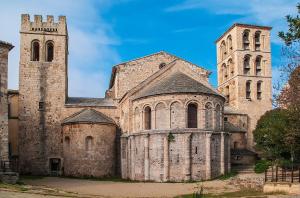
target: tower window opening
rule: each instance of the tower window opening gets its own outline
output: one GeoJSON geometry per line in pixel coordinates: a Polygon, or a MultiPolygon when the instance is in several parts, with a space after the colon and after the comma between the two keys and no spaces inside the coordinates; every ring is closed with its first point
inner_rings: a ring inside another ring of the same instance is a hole
{"type": "Polygon", "coordinates": [[[188,105],[188,128],[197,128],[197,108],[198,110],[197,104],[192,103],[188,105]]]}
{"type": "Polygon", "coordinates": [[[262,71],[261,64],[261,58],[259,55],[256,59],[255,63],[256,67],[256,75],[260,76],[261,74],[261,69],[262,71]]]}
{"type": "Polygon", "coordinates": [[[255,39],[254,37],[255,45],[255,49],[256,51],[260,50],[261,43],[260,42],[260,37],[261,33],[262,32],[258,31],[256,32],[255,33],[255,39]]]}
{"type": "Polygon", "coordinates": [[[31,60],[34,61],[39,61],[40,55],[40,46],[38,41],[34,41],[32,42],[31,51],[31,60]]]}
{"type": "Polygon", "coordinates": [[[257,84],[257,99],[260,100],[262,99],[262,83],[260,80],[257,84]]]}
{"type": "Polygon", "coordinates": [[[245,30],[243,34],[243,46],[244,50],[249,50],[250,49],[249,34],[249,30],[245,30]]]}
{"type": "Polygon", "coordinates": [[[54,46],[52,42],[47,42],[46,47],[46,61],[48,62],[52,62],[54,57],[54,46]]]}
{"type": "Polygon", "coordinates": [[[251,81],[247,81],[246,84],[246,99],[252,100],[251,99],[251,81]]]}
{"type": "Polygon", "coordinates": [[[246,55],[244,59],[244,73],[245,75],[249,75],[250,73],[250,56],[248,55],[246,55]]]}
{"type": "Polygon", "coordinates": [[[150,130],[151,128],[151,109],[148,105],[144,110],[144,126],[145,130],[150,130]]]}

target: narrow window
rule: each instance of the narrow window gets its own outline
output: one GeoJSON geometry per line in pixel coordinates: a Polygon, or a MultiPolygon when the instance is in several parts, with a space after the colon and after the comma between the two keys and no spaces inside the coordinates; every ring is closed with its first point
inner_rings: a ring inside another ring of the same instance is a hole
{"type": "Polygon", "coordinates": [[[151,128],[151,109],[148,105],[144,110],[144,124],[145,130],[150,130],[151,128]]]}
{"type": "Polygon", "coordinates": [[[228,51],[231,52],[233,48],[232,45],[232,38],[230,34],[227,38],[228,51]]]}
{"type": "Polygon", "coordinates": [[[12,104],[8,103],[8,118],[12,118],[11,111],[11,105],[12,104]]]}
{"type": "Polygon", "coordinates": [[[254,37],[255,45],[255,50],[258,51],[260,50],[261,42],[260,41],[260,37],[261,33],[262,32],[258,31],[256,32],[255,33],[255,39],[254,37]]]}
{"type": "Polygon", "coordinates": [[[46,43],[46,60],[47,62],[51,62],[53,61],[54,53],[54,46],[52,42],[50,41],[46,43]]]}
{"type": "Polygon", "coordinates": [[[262,82],[260,81],[258,82],[257,83],[257,99],[260,100],[262,99],[262,82]]]}
{"type": "Polygon", "coordinates": [[[85,140],[85,145],[86,151],[91,151],[93,146],[93,137],[91,136],[87,136],[85,140]]]}
{"type": "Polygon", "coordinates": [[[39,102],[39,111],[43,111],[45,109],[44,102],[39,102]]]}
{"type": "Polygon", "coordinates": [[[31,51],[31,60],[34,61],[39,61],[39,56],[40,52],[39,54],[40,50],[40,46],[38,41],[34,41],[32,42],[31,51]]]}
{"type": "Polygon", "coordinates": [[[232,59],[229,59],[228,63],[228,67],[230,71],[230,76],[233,77],[234,75],[234,67],[232,59]]]}
{"type": "Polygon", "coordinates": [[[251,99],[251,81],[247,81],[246,84],[246,99],[251,99]]]}
{"type": "Polygon", "coordinates": [[[221,126],[220,122],[221,120],[221,112],[220,105],[217,105],[215,111],[215,121],[216,123],[215,128],[216,130],[220,130],[221,129],[220,125],[221,126]]]}
{"type": "Polygon", "coordinates": [[[195,154],[199,153],[198,152],[198,147],[196,145],[195,150],[195,154]]]}
{"type": "Polygon", "coordinates": [[[192,103],[188,105],[188,128],[197,128],[197,104],[192,103]]]}
{"type": "Polygon", "coordinates": [[[226,46],[225,41],[222,41],[221,46],[221,59],[223,60],[226,56],[227,52],[226,51],[226,46]]]}
{"type": "Polygon", "coordinates": [[[212,107],[211,103],[207,103],[205,106],[205,128],[208,129],[212,129],[212,107]]]}
{"type": "Polygon", "coordinates": [[[249,50],[250,49],[249,34],[249,30],[245,30],[243,34],[243,46],[244,50],[249,50]]]}
{"type": "Polygon", "coordinates": [[[229,89],[229,85],[225,87],[225,93],[226,101],[224,102],[229,103],[230,99],[229,89]]]}
{"type": "Polygon", "coordinates": [[[248,55],[246,55],[244,59],[244,73],[245,75],[249,75],[250,73],[250,56],[248,55]]]}
{"type": "Polygon", "coordinates": [[[225,63],[222,65],[223,75],[223,81],[226,81],[228,76],[227,69],[227,67],[225,63]]]}
{"type": "Polygon", "coordinates": [[[261,58],[262,60],[261,56],[257,56],[255,61],[256,69],[256,75],[260,76],[261,74],[261,69],[262,71],[261,64],[261,58]]]}

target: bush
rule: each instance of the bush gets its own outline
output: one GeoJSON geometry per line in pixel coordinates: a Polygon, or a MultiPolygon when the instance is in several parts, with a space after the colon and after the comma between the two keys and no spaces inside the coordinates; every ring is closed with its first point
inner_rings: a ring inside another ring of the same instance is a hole
{"type": "Polygon", "coordinates": [[[262,173],[266,171],[271,164],[271,162],[266,160],[262,160],[258,161],[255,165],[255,168],[254,169],[255,173],[262,173]]]}

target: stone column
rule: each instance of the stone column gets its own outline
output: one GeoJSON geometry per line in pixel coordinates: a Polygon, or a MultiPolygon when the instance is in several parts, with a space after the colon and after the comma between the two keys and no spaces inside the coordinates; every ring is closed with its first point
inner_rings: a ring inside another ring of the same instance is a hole
{"type": "Polygon", "coordinates": [[[150,174],[149,176],[150,170],[149,155],[149,134],[147,134],[144,139],[144,147],[145,151],[144,162],[144,177],[145,181],[151,180],[150,179],[150,174]]]}
{"type": "Polygon", "coordinates": [[[211,146],[210,148],[211,144],[211,136],[212,134],[210,133],[206,133],[206,177],[207,181],[209,179],[211,179],[211,146]]]}
{"type": "Polygon", "coordinates": [[[163,141],[164,147],[163,145],[164,151],[163,150],[164,155],[164,179],[163,177],[164,182],[168,181],[169,179],[169,147],[168,134],[166,134],[166,136],[164,138],[164,143],[163,141]]]}
{"type": "Polygon", "coordinates": [[[220,153],[221,151],[220,158],[221,158],[220,161],[221,165],[220,163],[221,173],[221,174],[225,174],[225,141],[224,132],[221,132],[221,146],[220,153]]]}
{"type": "Polygon", "coordinates": [[[185,164],[184,162],[185,166],[185,181],[189,181],[191,178],[191,138],[192,134],[190,133],[189,135],[188,133],[186,138],[185,145],[185,164]]]}

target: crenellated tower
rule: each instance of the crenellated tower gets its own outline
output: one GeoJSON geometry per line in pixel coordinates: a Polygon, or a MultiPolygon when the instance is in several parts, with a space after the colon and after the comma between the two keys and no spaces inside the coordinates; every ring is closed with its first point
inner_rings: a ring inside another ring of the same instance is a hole
{"type": "Polygon", "coordinates": [[[240,112],[248,115],[248,123],[243,124],[247,129],[247,146],[249,149],[253,149],[253,137],[252,132],[255,128],[258,120],[264,113],[272,108],[271,97],[272,99],[272,89],[271,58],[270,33],[271,27],[242,24],[234,24],[216,41],[217,49],[218,88],[218,90],[226,96],[228,106],[233,107],[240,112]]]}
{"type": "Polygon", "coordinates": [[[53,164],[52,161],[60,163],[61,155],[61,130],[60,126],[61,116],[67,96],[67,78],[68,44],[68,36],[66,20],[66,16],[60,16],[56,23],[53,16],[47,16],[47,20],[43,21],[42,16],[35,15],[32,22],[28,14],[23,14],[21,18],[20,43],[19,103],[19,141],[20,168],[21,173],[44,174],[50,171],[52,166],[58,167],[61,164],[53,164]]]}

